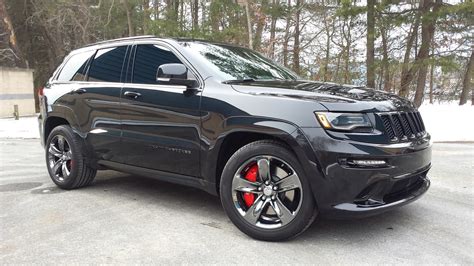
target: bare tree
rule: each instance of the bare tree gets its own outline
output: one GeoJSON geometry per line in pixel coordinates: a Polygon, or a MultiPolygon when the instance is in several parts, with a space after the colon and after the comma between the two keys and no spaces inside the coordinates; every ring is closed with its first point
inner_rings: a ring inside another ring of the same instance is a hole
{"type": "Polygon", "coordinates": [[[14,62],[15,66],[25,67],[28,65],[27,62],[22,59],[21,53],[18,44],[14,28],[9,15],[6,9],[6,6],[4,0],[0,0],[0,18],[2,18],[0,30],[4,31],[5,37],[1,37],[8,40],[8,47],[1,50],[1,56],[10,61],[14,62]]]}

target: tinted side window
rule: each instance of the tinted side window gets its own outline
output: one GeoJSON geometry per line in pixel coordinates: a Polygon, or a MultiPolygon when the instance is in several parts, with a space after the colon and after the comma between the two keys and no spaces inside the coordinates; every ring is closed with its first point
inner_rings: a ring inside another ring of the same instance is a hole
{"type": "Polygon", "coordinates": [[[133,76],[132,83],[151,84],[157,84],[156,79],[156,75],[158,67],[163,64],[172,63],[181,63],[181,61],[170,51],[164,48],[154,45],[151,44],[147,45],[139,45],[137,46],[134,64],[133,76]]]}
{"type": "Polygon", "coordinates": [[[89,58],[93,55],[95,51],[88,51],[86,52],[78,53],[69,58],[69,59],[64,66],[59,75],[57,79],[59,81],[83,81],[85,77],[86,73],[86,68],[89,58]]]}
{"type": "Polygon", "coordinates": [[[120,82],[122,67],[127,48],[126,46],[122,46],[118,47],[110,48],[98,50],[93,60],[89,69],[88,78],[89,81],[114,82],[120,82]]]}

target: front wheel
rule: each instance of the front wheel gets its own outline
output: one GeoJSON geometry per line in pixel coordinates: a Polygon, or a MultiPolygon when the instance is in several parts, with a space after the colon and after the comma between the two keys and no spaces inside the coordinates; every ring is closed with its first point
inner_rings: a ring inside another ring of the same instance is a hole
{"type": "Polygon", "coordinates": [[[274,141],[264,140],[251,143],[238,150],[228,161],[223,171],[220,187],[220,194],[223,207],[231,220],[241,231],[254,238],[269,241],[278,241],[297,236],[310,226],[317,214],[314,199],[307,179],[296,157],[284,145],[274,141]]]}

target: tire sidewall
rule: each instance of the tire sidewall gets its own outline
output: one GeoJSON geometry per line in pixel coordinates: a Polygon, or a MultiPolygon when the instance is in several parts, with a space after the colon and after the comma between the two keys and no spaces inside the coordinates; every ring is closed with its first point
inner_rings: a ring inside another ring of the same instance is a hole
{"type": "Polygon", "coordinates": [[[245,146],[238,150],[228,161],[223,171],[220,186],[220,195],[223,207],[232,222],[243,232],[252,237],[263,240],[271,241],[275,241],[287,239],[296,236],[307,228],[308,224],[314,220],[316,212],[314,199],[309,182],[300,164],[297,160],[295,155],[285,147],[271,143],[259,142],[261,143],[252,143],[245,146]],[[295,218],[288,224],[279,228],[273,229],[268,229],[260,228],[254,225],[249,224],[242,216],[235,207],[232,196],[233,191],[231,185],[235,173],[242,164],[253,157],[263,155],[270,155],[281,159],[290,165],[295,170],[299,177],[302,187],[303,194],[301,206],[295,218]]]}

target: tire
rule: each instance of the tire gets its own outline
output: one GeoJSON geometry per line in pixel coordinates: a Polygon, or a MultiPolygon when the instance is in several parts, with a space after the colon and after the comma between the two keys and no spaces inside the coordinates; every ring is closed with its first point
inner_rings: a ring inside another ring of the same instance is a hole
{"type": "Polygon", "coordinates": [[[48,137],[45,148],[45,154],[46,162],[49,174],[53,182],[59,187],[63,189],[73,189],[86,186],[92,183],[95,177],[97,170],[91,167],[86,163],[86,159],[83,154],[84,148],[83,141],[72,130],[70,126],[66,125],[61,125],[54,128],[48,137]]]}
{"type": "Polygon", "coordinates": [[[305,231],[313,222],[317,215],[316,204],[311,191],[309,182],[296,157],[284,144],[271,140],[259,140],[246,145],[233,154],[223,169],[220,186],[220,196],[223,207],[232,222],[243,232],[253,238],[266,241],[280,241],[295,237],[305,231]],[[267,182],[261,176],[267,176],[267,182]],[[293,190],[285,190],[289,188],[297,188],[293,190]]]}

